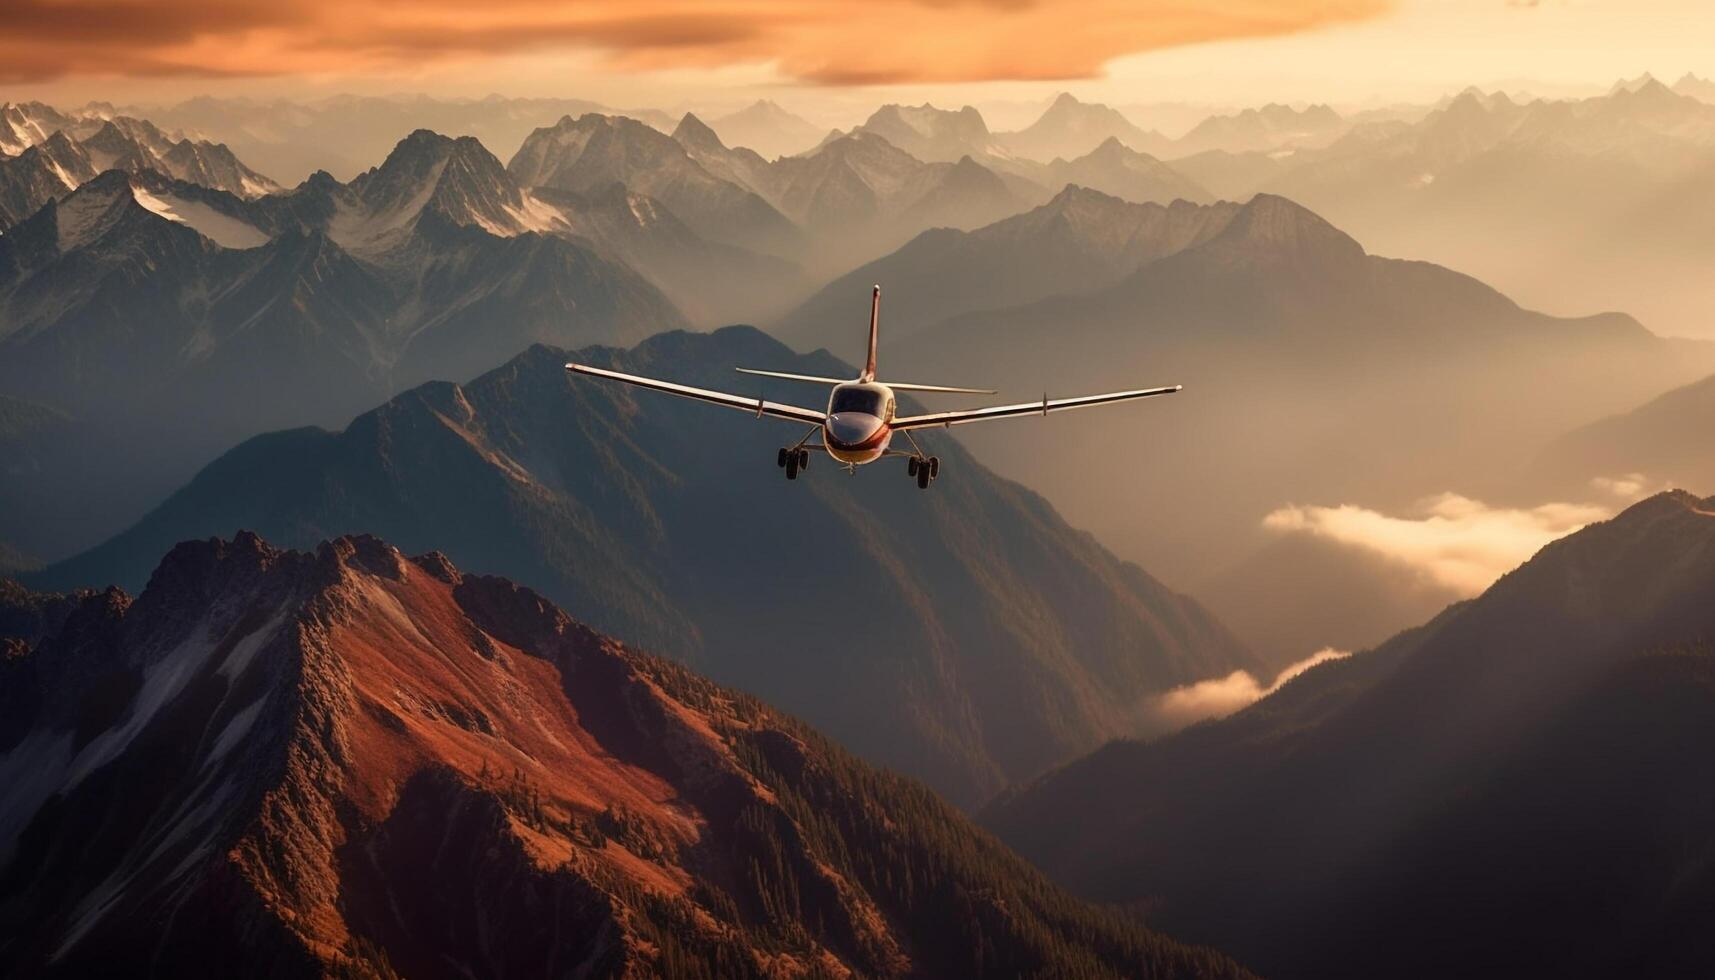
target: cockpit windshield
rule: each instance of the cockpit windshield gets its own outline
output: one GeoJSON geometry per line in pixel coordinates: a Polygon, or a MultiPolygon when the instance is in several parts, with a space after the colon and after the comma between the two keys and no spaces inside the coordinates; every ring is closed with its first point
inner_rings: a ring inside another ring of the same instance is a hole
{"type": "Polygon", "coordinates": [[[838,389],[834,392],[831,403],[831,413],[859,412],[879,417],[884,417],[885,401],[884,391],[880,389],[854,386],[838,389]]]}

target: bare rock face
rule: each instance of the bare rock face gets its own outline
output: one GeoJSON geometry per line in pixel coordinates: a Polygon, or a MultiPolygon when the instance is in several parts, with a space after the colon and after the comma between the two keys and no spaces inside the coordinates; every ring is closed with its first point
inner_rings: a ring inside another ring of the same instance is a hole
{"type": "Polygon", "coordinates": [[[0,958],[8,975],[531,976],[968,976],[1076,971],[1081,975],[1242,976],[1242,970],[1216,955],[1179,946],[1068,898],[917,785],[868,769],[772,709],[588,630],[533,593],[498,579],[463,575],[441,554],[410,559],[373,537],[338,538],[309,553],[276,550],[252,534],[176,546],[134,603],[118,592],[84,595],[50,638],[0,661],[0,785],[0,958]]]}

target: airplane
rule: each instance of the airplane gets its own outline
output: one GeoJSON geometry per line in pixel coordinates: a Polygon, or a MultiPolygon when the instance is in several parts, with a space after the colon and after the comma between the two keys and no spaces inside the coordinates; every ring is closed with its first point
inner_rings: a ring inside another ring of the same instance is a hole
{"type": "Polygon", "coordinates": [[[912,434],[916,430],[965,424],[1003,418],[1039,415],[1179,392],[1182,386],[1139,389],[1051,400],[1044,394],[1041,401],[899,417],[896,413],[895,391],[973,394],[995,394],[995,390],[880,381],[876,380],[880,285],[873,286],[866,366],[859,377],[852,380],[804,375],[740,367],[735,370],[745,374],[833,386],[826,411],[822,411],[716,391],[574,363],[564,365],[568,372],[622,383],[754,413],[757,418],[769,417],[807,424],[812,428],[794,445],[778,449],[776,461],[788,480],[795,480],[808,466],[811,449],[821,449],[852,472],[860,465],[891,457],[907,457],[907,472],[923,490],[938,477],[940,458],[925,454],[912,434]],[[903,435],[912,448],[909,452],[890,447],[894,434],[903,435]],[[812,446],[810,439],[819,434],[821,443],[812,446]]]}

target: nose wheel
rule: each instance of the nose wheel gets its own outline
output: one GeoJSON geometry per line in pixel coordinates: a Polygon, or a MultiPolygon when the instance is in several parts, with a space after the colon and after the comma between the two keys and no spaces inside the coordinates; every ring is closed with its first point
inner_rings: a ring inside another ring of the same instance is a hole
{"type": "Polygon", "coordinates": [[[779,449],[777,455],[777,467],[784,468],[787,480],[795,480],[800,472],[807,469],[810,456],[809,450],[801,447],[779,449]]]}
{"type": "Polygon", "coordinates": [[[928,485],[938,477],[939,457],[914,455],[908,458],[908,475],[915,479],[920,489],[927,489],[928,485]]]}

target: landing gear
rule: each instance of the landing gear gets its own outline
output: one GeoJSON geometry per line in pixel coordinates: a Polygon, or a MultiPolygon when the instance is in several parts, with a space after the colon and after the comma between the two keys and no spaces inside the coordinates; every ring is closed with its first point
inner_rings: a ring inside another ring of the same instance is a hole
{"type": "Polygon", "coordinates": [[[785,470],[787,479],[795,480],[799,473],[807,469],[810,457],[808,448],[798,447],[779,449],[777,455],[777,466],[785,470]]]}
{"type": "Polygon", "coordinates": [[[913,455],[908,458],[908,475],[915,478],[920,489],[925,489],[938,476],[938,457],[924,457],[913,455]]]}

